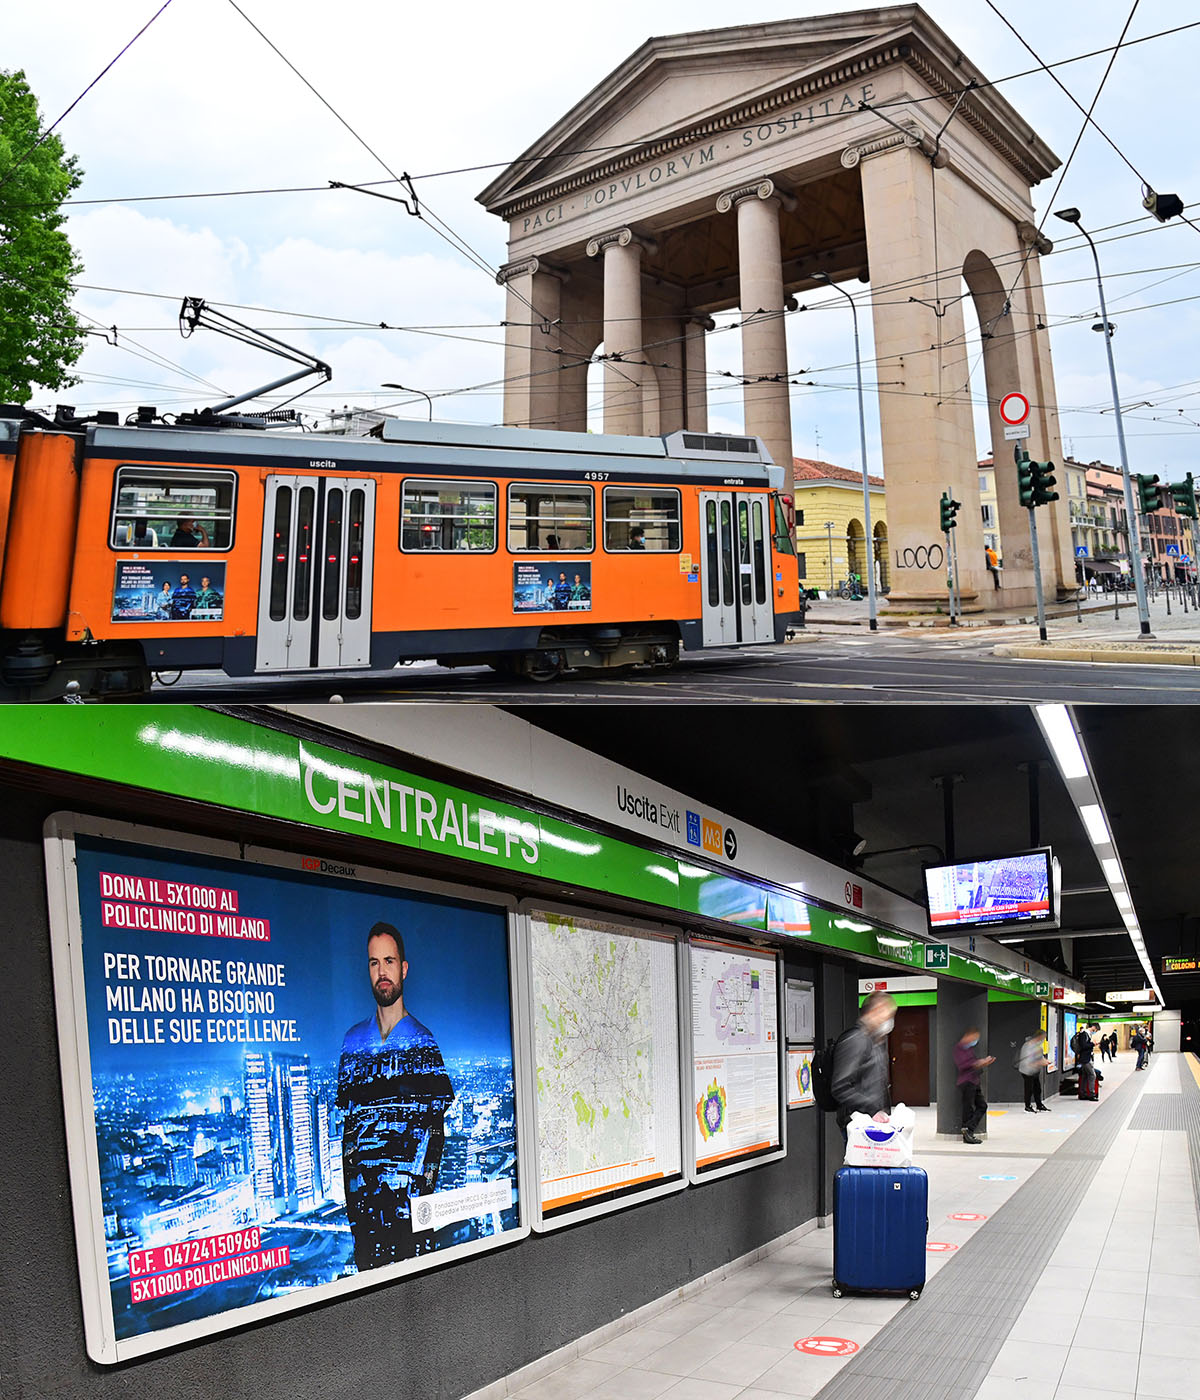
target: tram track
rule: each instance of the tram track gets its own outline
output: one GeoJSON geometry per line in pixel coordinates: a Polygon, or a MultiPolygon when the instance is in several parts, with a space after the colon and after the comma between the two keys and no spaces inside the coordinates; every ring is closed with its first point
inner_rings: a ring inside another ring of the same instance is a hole
{"type": "Polygon", "coordinates": [[[773,648],[765,653],[707,653],[682,659],[671,671],[570,673],[553,684],[517,683],[482,667],[453,671],[431,665],[368,673],[233,679],[214,673],[186,674],[170,688],[155,687],[140,703],[277,703],[300,702],[483,704],[705,705],[815,703],[999,704],[1051,700],[1078,703],[1200,704],[1200,676],[1190,667],[1112,665],[1008,659],[921,648],[904,639],[888,640],[875,649],[848,649],[819,642],[773,648]]]}

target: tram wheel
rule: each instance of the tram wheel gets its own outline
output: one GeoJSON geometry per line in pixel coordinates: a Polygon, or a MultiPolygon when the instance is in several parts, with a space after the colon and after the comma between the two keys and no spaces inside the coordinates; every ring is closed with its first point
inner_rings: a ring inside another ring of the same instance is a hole
{"type": "Polygon", "coordinates": [[[524,673],[529,679],[539,683],[549,683],[559,678],[564,670],[564,659],[561,651],[530,652],[524,673]]]}

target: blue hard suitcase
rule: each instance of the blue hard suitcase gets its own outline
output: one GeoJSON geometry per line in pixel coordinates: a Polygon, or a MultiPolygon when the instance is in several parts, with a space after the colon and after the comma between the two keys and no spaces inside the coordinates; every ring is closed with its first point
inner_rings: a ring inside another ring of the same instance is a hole
{"type": "Polygon", "coordinates": [[[922,1168],[843,1167],[835,1174],[833,1201],[834,1250],[833,1296],[840,1298],[845,1290],[907,1293],[912,1299],[918,1298],[926,1280],[926,1248],[928,1224],[928,1178],[922,1168]]]}

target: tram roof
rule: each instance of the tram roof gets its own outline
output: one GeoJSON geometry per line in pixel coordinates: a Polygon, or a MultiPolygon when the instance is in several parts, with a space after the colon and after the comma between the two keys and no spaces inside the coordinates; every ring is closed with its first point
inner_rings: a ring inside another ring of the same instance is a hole
{"type": "Polygon", "coordinates": [[[438,472],[521,477],[574,476],[598,472],[614,478],[751,478],[782,486],[784,470],[773,465],[760,439],[680,431],[664,437],[633,437],[459,424],[424,424],[398,419],[384,422],[381,438],[312,433],[300,435],[179,427],[95,426],[88,429],[89,450],[100,456],[175,463],[188,458],[229,465],[248,459],[271,459],[295,471],[329,464],[348,469],[438,472]]]}

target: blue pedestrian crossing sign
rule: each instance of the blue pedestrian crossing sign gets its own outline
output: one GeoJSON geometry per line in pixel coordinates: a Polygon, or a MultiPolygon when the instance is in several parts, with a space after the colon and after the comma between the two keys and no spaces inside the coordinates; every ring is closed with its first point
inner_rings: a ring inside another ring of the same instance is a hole
{"type": "Polygon", "coordinates": [[[1089,551],[1087,546],[1077,546],[1075,550],[1075,556],[1078,558],[1088,557],[1089,551]]]}
{"type": "Polygon", "coordinates": [[[1166,554],[1169,556],[1180,556],[1180,550],[1178,546],[1173,544],[1168,544],[1166,548],[1166,554]]]}

